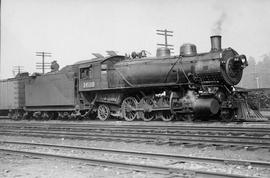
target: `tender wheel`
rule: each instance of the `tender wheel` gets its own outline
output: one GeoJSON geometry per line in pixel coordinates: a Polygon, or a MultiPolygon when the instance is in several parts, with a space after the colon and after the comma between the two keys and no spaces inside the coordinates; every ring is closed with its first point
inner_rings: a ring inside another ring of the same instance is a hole
{"type": "Polygon", "coordinates": [[[57,113],[53,112],[48,112],[48,116],[49,116],[48,120],[53,120],[57,119],[57,113]]]}
{"type": "Polygon", "coordinates": [[[33,118],[37,120],[40,120],[41,118],[41,112],[39,111],[33,113],[33,118]]]}
{"type": "Polygon", "coordinates": [[[137,114],[135,110],[133,109],[135,109],[137,104],[137,100],[133,97],[128,97],[124,99],[121,106],[122,114],[125,120],[128,121],[132,121],[136,118],[137,114]]]}
{"type": "Polygon", "coordinates": [[[47,112],[44,112],[41,116],[42,119],[44,120],[48,120],[49,118],[49,116],[47,112]]]}
{"type": "Polygon", "coordinates": [[[154,103],[153,99],[150,97],[144,97],[140,100],[139,105],[139,106],[145,109],[145,111],[142,111],[138,113],[138,116],[143,120],[148,122],[149,121],[153,120],[155,117],[155,113],[152,111],[151,111],[153,107],[154,103]]]}
{"type": "Polygon", "coordinates": [[[161,119],[166,122],[168,122],[172,120],[173,120],[174,116],[171,112],[172,111],[163,111],[160,115],[161,119]]]}
{"type": "Polygon", "coordinates": [[[97,110],[98,115],[98,118],[102,121],[103,121],[107,120],[110,116],[110,109],[107,105],[103,104],[102,104],[98,106],[98,112],[97,110]]]}
{"type": "Polygon", "coordinates": [[[30,117],[31,114],[27,112],[26,111],[23,115],[22,119],[25,120],[26,120],[30,119],[31,115],[30,117]]]}
{"type": "Polygon", "coordinates": [[[13,112],[15,113],[11,113],[10,118],[13,120],[19,120],[20,118],[20,114],[17,112],[13,112]]]}
{"type": "Polygon", "coordinates": [[[74,113],[67,112],[63,112],[62,115],[62,119],[65,120],[69,120],[76,119],[76,115],[74,115],[74,113]]]}

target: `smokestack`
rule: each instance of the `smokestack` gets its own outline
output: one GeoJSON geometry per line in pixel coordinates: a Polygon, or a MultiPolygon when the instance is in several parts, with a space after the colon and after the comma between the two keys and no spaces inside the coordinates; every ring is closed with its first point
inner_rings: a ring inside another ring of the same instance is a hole
{"type": "Polygon", "coordinates": [[[211,38],[211,51],[220,51],[222,49],[221,46],[221,36],[220,35],[217,35],[209,37],[211,38]]]}

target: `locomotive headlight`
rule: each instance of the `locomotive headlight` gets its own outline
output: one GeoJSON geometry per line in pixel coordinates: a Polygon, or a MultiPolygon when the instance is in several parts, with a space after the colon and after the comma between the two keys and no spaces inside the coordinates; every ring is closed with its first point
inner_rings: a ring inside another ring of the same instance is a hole
{"type": "Polygon", "coordinates": [[[234,70],[243,69],[248,65],[247,63],[246,56],[244,55],[238,55],[240,56],[235,56],[233,59],[233,61],[231,61],[231,68],[234,70]]]}
{"type": "Polygon", "coordinates": [[[247,59],[243,58],[241,60],[243,64],[247,61],[245,60],[247,59]]]}
{"type": "Polygon", "coordinates": [[[248,66],[248,63],[245,55],[240,55],[240,57],[242,64],[242,68],[244,68],[248,66]]]}

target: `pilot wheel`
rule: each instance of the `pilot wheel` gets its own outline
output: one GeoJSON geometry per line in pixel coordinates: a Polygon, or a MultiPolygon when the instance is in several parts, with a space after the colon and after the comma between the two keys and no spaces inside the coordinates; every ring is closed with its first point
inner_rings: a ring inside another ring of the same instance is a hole
{"type": "Polygon", "coordinates": [[[103,121],[107,120],[110,116],[110,108],[107,106],[109,105],[101,104],[98,106],[98,112],[97,110],[98,114],[98,118],[102,121],[103,121]]]}

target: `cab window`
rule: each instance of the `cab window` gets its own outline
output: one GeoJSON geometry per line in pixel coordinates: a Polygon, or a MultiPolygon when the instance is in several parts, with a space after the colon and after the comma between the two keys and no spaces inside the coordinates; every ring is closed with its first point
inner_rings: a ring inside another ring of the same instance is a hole
{"type": "Polygon", "coordinates": [[[80,71],[80,79],[92,79],[93,78],[93,74],[92,65],[89,67],[85,68],[81,68],[80,71]]]}

